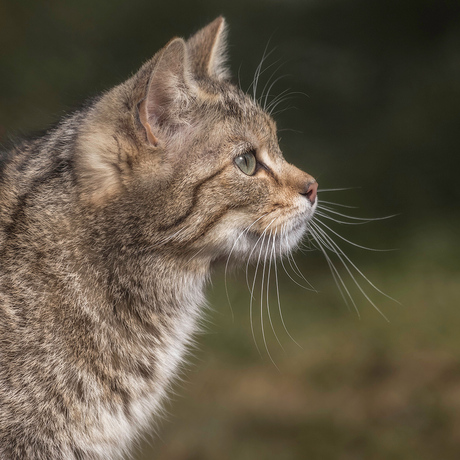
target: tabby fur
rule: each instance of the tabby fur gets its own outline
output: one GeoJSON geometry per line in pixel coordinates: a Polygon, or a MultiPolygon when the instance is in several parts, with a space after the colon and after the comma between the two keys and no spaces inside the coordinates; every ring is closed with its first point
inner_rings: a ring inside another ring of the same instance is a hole
{"type": "Polygon", "coordinates": [[[315,179],[284,161],[277,140],[275,123],[251,97],[229,82],[225,58],[225,21],[220,17],[186,41],[175,37],[132,77],[65,118],[42,137],[22,142],[2,155],[0,183],[0,458],[6,460],[98,460],[119,458],[129,452],[135,439],[161,410],[161,404],[196,328],[205,299],[203,292],[213,266],[229,256],[238,261],[257,258],[262,234],[270,235],[280,255],[298,244],[316,205],[309,192],[315,179]],[[235,165],[234,158],[248,151],[254,151],[258,161],[255,175],[246,175],[235,165]],[[277,237],[283,227],[286,239],[277,237]]]}

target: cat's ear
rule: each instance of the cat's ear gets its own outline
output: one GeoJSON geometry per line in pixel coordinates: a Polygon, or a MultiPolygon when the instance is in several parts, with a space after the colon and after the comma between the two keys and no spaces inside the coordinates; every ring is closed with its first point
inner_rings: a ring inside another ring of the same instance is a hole
{"type": "Polygon", "coordinates": [[[152,145],[158,145],[158,136],[174,134],[170,131],[177,131],[188,121],[184,118],[187,112],[187,107],[194,94],[194,85],[190,73],[187,46],[183,39],[175,38],[164,47],[152,72],[145,97],[138,106],[140,120],[146,131],[148,139],[152,145]]]}
{"type": "Polygon", "coordinates": [[[229,78],[229,71],[226,65],[227,55],[227,47],[226,43],[227,29],[226,23],[224,17],[219,17],[199,31],[187,41],[187,47],[189,51],[192,72],[197,76],[205,76],[220,79],[225,79],[229,78]]]}

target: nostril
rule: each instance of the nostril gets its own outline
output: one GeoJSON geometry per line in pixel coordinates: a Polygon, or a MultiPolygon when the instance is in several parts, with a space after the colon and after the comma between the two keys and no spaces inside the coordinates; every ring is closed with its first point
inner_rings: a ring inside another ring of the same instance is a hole
{"type": "Polygon", "coordinates": [[[302,195],[306,196],[312,205],[315,203],[317,194],[318,185],[317,181],[308,183],[306,187],[304,192],[301,192],[302,195]]]}

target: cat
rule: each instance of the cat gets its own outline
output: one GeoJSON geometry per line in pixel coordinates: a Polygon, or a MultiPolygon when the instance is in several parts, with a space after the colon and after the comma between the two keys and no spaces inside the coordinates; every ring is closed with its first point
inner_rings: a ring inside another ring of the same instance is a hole
{"type": "Polygon", "coordinates": [[[133,76],[64,119],[42,137],[20,143],[2,155],[0,185],[0,458],[6,460],[90,460],[119,458],[128,453],[136,439],[160,412],[162,403],[195,331],[205,299],[204,290],[213,267],[230,256],[239,262],[266,257],[261,249],[270,243],[280,256],[297,247],[317,207],[317,184],[313,177],[285,161],[279,148],[275,123],[256,101],[230,82],[226,59],[226,23],[221,16],[186,40],[174,38],[133,76]]]}

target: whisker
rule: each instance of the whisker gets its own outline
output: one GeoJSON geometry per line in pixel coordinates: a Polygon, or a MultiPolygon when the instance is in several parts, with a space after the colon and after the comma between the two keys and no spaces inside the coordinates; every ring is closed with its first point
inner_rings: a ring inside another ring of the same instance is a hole
{"type": "Polygon", "coordinates": [[[341,284],[352,304],[357,314],[358,318],[360,318],[360,313],[358,308],[354,300],[340,274],[331,259],[328,255],[326,251],[323,247],[325,241],[317,234],[313,228],[310,228],[310,230],[319,247],[319,248],[325,257],[330,269],[337,287],[344,301],[348,308],[349,308],[348,302],[340,285],[341,284]],[[339,285],[338,279],[340,281],[339,285]]]}
{"type": "Polygon", "coordinates": [[[313,237],[309,231],[310,229],[310,225],[307,225],[307,230],[303,238],[301,246],[302,249],[301,249],[304,253],[313,251],[317,250],[316,246],[314,245],[315,241],[313,237]]]}
{"type": "MultiPolygon", "coordinates": [[[[273,85],[275,83],[285,76],[276,78],[274,83],[272,84],[270,86],[270,83],[278,71],[284,64],[283,61],[272,73],[265,84],[262,90],[261,95],[259,98],[259,105],[263,98],[265,98],[265,102],[262,106],[265,111],[266,102],[267,94],[268,96],[270,90],[273,85]],[[266,91],[269,84],[270,88],[266,91]]],[[[269,69],[280,62],[281,60],[282,59],[277,59],[277,60],[273,62],[266,67],[263,72],[267,71],[269,69]]]]}
{"type": "Polygon", "coordinates": [[[231,256],[237,244],[241,237],[247,233],[253,225],[254,225],[261,219],[269,213],[265,213],[257,219],[250,225],[244,229],[235,241],[227,258],[224,274],[224,279],[226,295],[231,310],[232,316],[232,321],[234,321],[234,316],[229,294],[228,289],[227,280],[228,268],[231,256]]]}
{"type": "MultiPolygon", "coordinates": [[[[279,370],[270,353],[265,334],[264,325],[263,305],[264,301],[264,282],[265,278],[266,266],[268,251],[270,247],[270,243],[272,235],[273,234],[269,234],[267,246],[264,257],[264,264],[262,273],[261,288],[260,312],[260,316],[261,328],[262,336],[266,351],[270,359],[277,369],[279,370]]],[[[269,281],[267,279],[267,287],[269,281]]],[[[268,293],[267,295],[267,303],[268,301],[268,293]]]]}
{"type": "Polygon", "coordinates": [[[327,225],[323,222],[322,222],[318,219],[315,220],[316,223],[321,225],[328,229],[328,230],[341,239],[349,244],[359,248],[362,249],[375,252],[385,252],[394,251],[394,249],[379,249],[371,248],[357,244],[343,237],[332,229],[327,225]]]}
{"type": "Polygon", "coordinates": [[[238,68],[237,76],[238,82],[238,87],[242,90],[240,74],[241,72],[241,67],[242,65],[241,62],[238,68]]]}
{"type": "MultiPolygon", "coordinates": [[[[252,335],[257,349],[260,355],[262,355],[258,346],[257,343],[254,331],[253,320],[253,310],[254,292],[256,281],[260,260],[266,235],[268,229],[276,219],[275,217],[267,226],[262,233],[262,234],[257,241],[253,249],[257,246],[257,244],[263,235],[263,238],[260,249],[256,266],[252,287],[250,291],[251,295],[250,300],[250,322],[252,335]]],[[[248,263],[253,252],[252,250],[249,256],[248,263]]]]}
{"type": "Polygon", "coordinates": [[[341,254],[359,274],[363,277],[366,282],[378,292],[389,299],[401,305],[401,303],[388,295],[375,286],[362,272],[351,260],[343,251],[338,245],[324,230],[317,226],[316,228],[331,244],[336,249],[335,253],[340,257],[341,254]]]}
{"type": "MultiPolygon", "coordinates": [[[[280,259],[281,265],[284,270],[286,274],[295,284],[304,289],[311,291],[316,292],[316,290],[305,286],[304,285],[297,282],[289,273],[285,265],[284,264],[283,258],[281,252],[281,244],[280,247],[280,259]]],[[[283,233],[285,233],[285,226],[283,226],[283,233]]],[[[287,251],[287,256],[289,255],[289,251],[287,251]]],[[[286,240],[287,242],[287,238],[286,236],[286,240]]],[[[309,285],[308,281],[307,282],[309,285]]]]}
{"type": "Polygon", "coordinates": [[[318,193],[321,192],[326,192],[341,191],[345,191],[359,189],[362,187],[349,187],[347,188],[334,188],[326,189],[324,188],[318,189],[318,193]]]}
{"type": "Polygon", "coordinates": [[[281,109],[274,112],[270,112],[271,116],[275,116],[274,117],[291,109],[295,109],[298,107],[292,106],[288,106],[286,107],[281,109]]]}
{"type": "Polygon", "coordinates": [[[305,132],[303,131],[290,128],[281,128],[283,129],[278,129],[277,132],[279,133],[287,131],[292,132],[299,134],[303,134],[305,132]]]}
{"type": "MultiPolygon", "coordinates": [[[[262,98],[263,96],[264,98],[264,103],[263,106],[264,112],[266,109],[269,95],[271,90],[276,83],[282,79],[287,77],[289,75],[283,75],[278,77],[271,83],[266,92],[265,91],[270,81],[274,74],[273,74],[267,82],[263,89],[262,94],[262,98]],[[265,97],[264,97],[264,92],[265,93],[265,97]]],[[[274,73],[275,73],[282,67],[283,63],[282,64],[278,66],[274,73]]]]}
{"type": "Polygon", "coordinates": [[[290,88],[287,88],[287,89],[283,91],[271,101],[268,105],[266,109],[268,113],[273,114],[275,107],[280,103],[293,98],[294,96],[298,95],[302,95],[306,97],[310,97],[305,93],[297,91],[290,91],[290,88]]]}
{"type": "Polygon", "coordinates": [[[258,82],[260,77],[266,69],[262,70],[263,65],[266,59],[274,52],[275,48],[270,51],[267,53],[268,48],[270,41],[269,39],[265,48],[260,62],[256,69],[253,80],[253,82],[248,89],[248,92],[252,85],[253,91],[253,99],[255,103],[257,99],[257,90],[258,82]]]}
{"type": "Polygon", "coordinates": [[[337,219],[334,218],[320,211],[318,211],[318,209],[323,209],[318,206],[317,210],[315,211],[315,216],[320,216],[340,224],[347,225],[364,225],[371,222],[369,220],[357,222],[348,222],[337,219]]]}
{"type": "MultiPolygon", "coordinates": [[[[246,266],[246,283],[249,290],[250,291],[251,289],[249,283],[249,279],[248,270],[252,254],[253,254],[257,246],[257,245],[264,235],[269,227],[276,219],[275,217],[267,226],[259,237],[252,249],[248,257],[247,263],[246,266]]],[[[266,215],[269,213],[265,214],[266,215]]]]}
{"type": "Polygon", "coordinates": [[[398,216],[398,214],[375,218],[361,218],[350,216],[344,214],[334,210],[326,206],[320,206],[321,209],[339,216],[347,218],[351,220],[365,221],[368,222],[384,220],[392,218],[398,216]]]}
{"type": "MultiPolygon", "coordinates": [[[[298,343],[291,335],[288,330],[285,324],[284,319],[281,308],[280,296],[279,289],[279,284],[277,270],[276,254],[276,250],[275,241],[274,242],[273,251],[275,252],[274,263],[274,268],[276,284],[277,298],[278,304],[278,308],[282,324],[285,331],[289,337],[295,344],[301,348],[303,348],[298,343]]],[[[281,243],[280,246],[280,258],[282,257],[281,252],[281,243]]],[[[282,237],[283,227],[281,230],[281,239],[282,237]]]]}
{"type": "MultiPolygon", "coordinates": [[[[310,287],[313,292],[318,293],[318,292],[314,287],[305,277],[302,273],[297,264],[293,255],[291,251],[287,251],[287,259],[291,268],[296,275],[300,278],[304,280],[310,287]]],[[[286,245],[288,245],[287,234],[286,236],[286,245]]]]}
{"type": "Polygon", "coordinates": [[[285,102],[292,99],[294,92],[293,94],[292,92],[287,94],[283,97],[279,99],[276,103],[272,103],[270,104],[270,108],[268,109],[268,113],[273,116],[277,114],[281,113],[289,109],[290,107],[275,112],[276,107],[285,102]]]}
{"type": "Polygon", "coordinates": [[[290,91],[290,88],[288,88],[284,90],[270,101],[265,110],[270,114],[271,114],[278,103],[282,102],[283,101],[291,99],[293,95],[290,91]]]}
{"type": "MultiPolygon", "coordinates": [[[[335,253],[350,276],[354,283],[363,295],[368,301],[382,316],[385,320],[389,322],[389,320],[371,299],[358,282],[342,256],[342,254],[345,258],[371,286],[379,292],[386,296],[384,293],[377,288],[369,281],[340,249],[330,237],[321,229],[316,225],[315,228],[323,237],[325,239],[330,242],[331,245],[337,249],[335,253]]],[[[313,226],[315,224],[312,222],[313,226]]]]}
{"type": "MultiPolygon", "coordinates": [[[[267,282],[267,287],[266,292],[267,296],[266,298],[267,304],[267,308],[268,316],[272,331],[273,331],[274,335],[280,346],[283,350],[284,352],[284,349],[280,341],[273,325],[272,319],[271,317],[269,297],[269,287],[271,271],[272,261],[276,255],[275,253],[274,255],[275,242],[277,233],[277,229],[275,229],[275,233],[272,238],[273,242],[273,247],[271,248],[268,273],[267,282]]],[[[270,240],[268,244],[270,245],[270,240]]]]}
{"type": "Polygon", "coordinates": [[[321,200],[318,204],[326,203],[327,204],[336,206],[345,208],[354,209],[358,209],[358,207],[354,206],[346,205],[329,201],[323,200],[321,200]]]}
{"type": "Polygon", "coordinates": [[[253,310],[254,292],[257,276],[260,260],[261,255],[263,248],[263,244],[265,240],[266,235],[264,235],[261,245],[254,275],[253,283],[251,291],[250,302],[250,319],[251,331],[253,338],[255,344],[260,356],[262,357],[262,355],[257,343],[254,330],[253,319],[253,310]]]}

